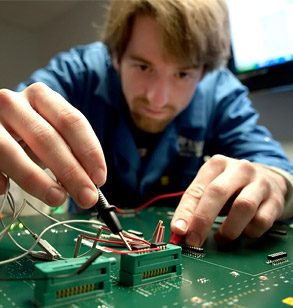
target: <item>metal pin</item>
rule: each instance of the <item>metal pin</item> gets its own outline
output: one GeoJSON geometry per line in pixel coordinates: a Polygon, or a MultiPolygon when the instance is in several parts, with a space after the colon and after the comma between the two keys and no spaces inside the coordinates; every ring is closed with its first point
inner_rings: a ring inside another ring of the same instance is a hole
{"type": "MultiPolygon", "coordinates": [[[[96,234],[96,239],[99,239],[102,233],[102,229],[103,228],[99,227],[96,234]]],[[[97,246],[98,241],[93,241],[92,248],[93,249],[95,249],[97,246]]]]}
{"type": "Polygon", "coordinates": [[[74,251],[74,254],[73,256],[75,259],[78,255],[80,250],[82,240],[82,236],[80,235],[78,235],[74,251]]]}
{"type": "Polygon", "coordinates": [[[126,240],[122,233],[123,232],[118,232],[119,235],[121,239],[124,243],[128,250],[131,251],[132,250],[130,245],[129,244],[126,240]]]}

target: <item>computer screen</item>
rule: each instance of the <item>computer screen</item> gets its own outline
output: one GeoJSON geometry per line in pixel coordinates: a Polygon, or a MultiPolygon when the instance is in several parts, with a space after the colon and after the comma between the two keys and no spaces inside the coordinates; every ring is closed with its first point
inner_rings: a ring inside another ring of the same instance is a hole
{"type": "Polygon", "coordinates": [[[245,82],[250,82],[249,87],[253,89],[264,88],[293,83],[293,0],[227,0],[230,15],[231,31],[232,63],[231,68],[238,77],[245,82]],[[280,76],[282,80],[277,80],[280,76]]]}

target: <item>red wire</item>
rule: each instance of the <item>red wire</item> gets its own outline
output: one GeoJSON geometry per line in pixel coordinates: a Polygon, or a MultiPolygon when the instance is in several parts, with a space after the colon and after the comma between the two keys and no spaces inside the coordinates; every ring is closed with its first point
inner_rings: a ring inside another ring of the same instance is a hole
{"type": "MultiPolygon", "coordinates": [[[[134,209],[133,210],[134,213],[136,213],[143,209],[144,208],[148,206],[152,203],[156,201],[161,199],[173,197],[180,196],[184,194],[184,191],[180,191],[180,192],[171,193],[159,195],[155,197],[138,207],[134,209]]],[[[128,210],[126,210],[116,207],[117,212],[120,213],[125,213],[129,212],[129,208],[128,210]]]]}
{"type": "MultiPolygon", "coordinates": [[[[143,249],[137,250],[125,251],[121,251],[113,249],[109,247],[104,247],[104,249],[114,253],[121,254],[139,253],[146,252],[161,250],[161,247],[153,248],[143,249]]],[[[123,242],[117,241],[113,241],[103,240],[91,237],[85,235],[81,235],[81,237],[82,237],[93,240],[103,242],[105,242],[117,244],[123,244],[123,242]]],[[[138,243],[129,243],[132,245],[136,244],[138,243]]]]}
{"type": "Polygon", "coordinates": [[[161,229],[159,240],[159,242],[161,242],[163,238],[165,227],[163,226],[161,226],[160,231],[161,229]]]}
{"type": "Polygon", "coordinates": [[[104,247],[104,249],[114,253],[121,254],[127,254],[142,253],[146,252],[157,251],[162,249],[161,247],[145,249],[128,251],[121,251],[113,249],[109,247],[104,247]]]}
{"type": "MultiPolygon", "coordinates": [[[[92,240],[100,242],[115,244],[125,244],[121,241],[114,241],[99,239],[92,237],[90,237],[85,235],[81,235],[81,237],[82,237],[92,240]]],[[[137,245],[137,243],[133,243],[131,242],[128,244],[133,245],[137,245]]]]}
{"type": "MultiPolygon", "coordinates": [[[[140,238],[134,237],[129,236],[124,234],[124,237],[131,239],[135,241],[139,241],[145,244],[150,246],[151,244],[151,243],[147,241],[140,238]]],[[[101,227],[101,229],[108,231],[112,231],[110,229],[105,227],[101,227]]],[[[98,239],[92,238],[93,240],[97,240],[98,239]]],[[[109,242],[111,242],[110,240],[109,242]]]]}
{"type": "Polygon", "coordinates": [[[156,235],[155,239],[155,243],[159,242],[158,241],[159,236],[161,229],[163,221],[161,220],[160,219],[158,226],[156,235]]]}

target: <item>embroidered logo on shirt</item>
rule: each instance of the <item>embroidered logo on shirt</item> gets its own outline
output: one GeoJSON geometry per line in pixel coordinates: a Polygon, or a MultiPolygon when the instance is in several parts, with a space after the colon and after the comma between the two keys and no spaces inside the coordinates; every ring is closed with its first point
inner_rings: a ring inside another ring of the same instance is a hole
{"type": "Polygon", "coordinates": [[[169,185],[169,182],[170,180],[168,176],[161,176],[160,181],[162,186],[163,185],[164,186],[169,185]]]}
{"type": "Polygon", "coordinates": [[[179,136],[178,139],[178,143],[180,147],[180,150],[179,155],[185,157],[201,157],[203,154],[204,141],[197,141],[190,139],[187,138],[183,136],[179,136]]]}
{"type": "Polygon", "coordinates": [[[147,156],[148,149],[146,148],[138,148],[138,151],[141,158],[143,158],[147,156]]]}

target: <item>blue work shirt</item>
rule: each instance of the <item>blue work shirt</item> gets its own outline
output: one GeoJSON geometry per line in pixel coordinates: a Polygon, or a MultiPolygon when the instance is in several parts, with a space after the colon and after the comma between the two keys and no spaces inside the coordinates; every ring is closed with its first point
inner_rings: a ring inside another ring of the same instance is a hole
{"type": "MultiPolygon", "coordinates": [[[[160,137],[155,147],[146,161],[142,162],[132,132],[129,116],[125,110],[125,103],[119,78],[112,64],[110,56],[105,46],[100,41],[84,46],[78,46],[72,49],[67,53],[61,53],[51,60],[47,67],[36,71],[31,77],[29,81],[21,84],[17,88],[18,92],[34,82],[42,81],[60,94],[86,116],[99,139],[105,155],[108,171],[107,182],[101,189],[110,203],[122,207],[136,207],[148,200],[160,194],[176,192],[185,190],[192,181],[206,158],[218,154],[240,159],[245,159],[267,165],[281,168],[292,174],[293,167],[287,158],[279,143],[274,140],[266,128],[257,125],[258,114],[247,97],[247,90],[227,68],[221,68],[209,73],[201,80],[187,108],[172,121],[160,137]]],[[[166,199],[165,205],[176,206],[179,200],[166,199]]]]}

